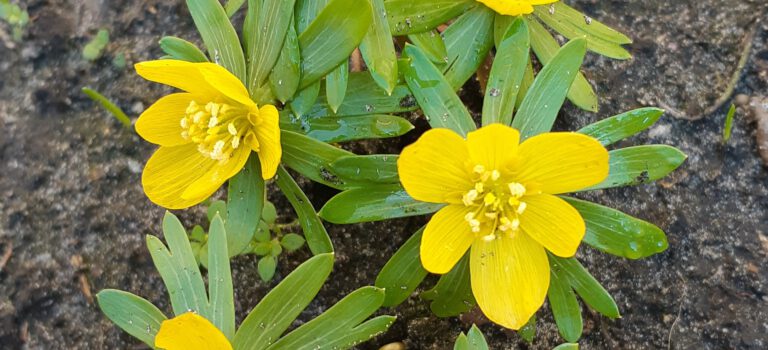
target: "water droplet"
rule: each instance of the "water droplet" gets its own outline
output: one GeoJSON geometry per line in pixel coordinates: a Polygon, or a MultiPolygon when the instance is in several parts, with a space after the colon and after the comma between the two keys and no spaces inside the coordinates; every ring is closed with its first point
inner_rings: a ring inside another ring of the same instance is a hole
{"type": "Polygon", "coordinates": [[[585,15],[584,18],[586,24],[589,25],[592,23],[592,18],[588,16],[585,15]]]}
{"type": "Polygon", "coordinates": [[[500,90],[496,88],[491,88],[490,92],[490,96],[493,97],[498,97],[500,94],[500,90]]]}
{"type": "Polygon", "coordinates": [[[554,3],[552,4],[551,4],[548,11],[550,15],[554,15],[555,13],[555,7],[554,3]]]}

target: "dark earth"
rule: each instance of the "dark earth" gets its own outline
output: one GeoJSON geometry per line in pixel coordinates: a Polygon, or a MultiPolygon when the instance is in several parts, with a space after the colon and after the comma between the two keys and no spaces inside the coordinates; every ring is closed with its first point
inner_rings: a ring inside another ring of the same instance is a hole
{"type": "MultiPolygon", "coordinates": [[[[119,288],[145,297],[168,312],[166,291],[145,247],[144,234],[158,234],[163,210],[149,202],[142,192],[139,173],[154,148],[79,92],[86,85],[117,101],[133,118],[169,89],[139,79],[130,67],[135,62],[160,57],[158,38],[169,34],[199,41],[183,1],[141,0],[22,0],[32,19],[21,43],[9,40],[10,27],[0,24],[0,264],[0,349],[135,349],[143,346],[110,323],[100,312],[91,295],[104,288],[119,288]],[[100,28],[109,28],[112,39],[104,58],[92,63],[82,59],[81,50],[100,28]],[[127,56],[128,68],[116,69],[110,59],[121,52],[127,56]]],[[[669,250],[645,260],[631,261],[581,247],[579,257],[617,301],[623,317],[613,321],[586,310],[583,349],[768,349],[768,168],[759,156],[752,113],[746,105],[737,110],[732,140],[724,145],[721,136],[727,105],[705,114],[726,88],[748,40],[754,45],[734,93],[758,98],[768,96],[768,23],[765,0],[685,0],[673,1],[583,0],[567,2],[634,38],[632,61],[617,62],[590,54],[584,69],[601,97],[601,110],[596,115],[565,107],[557,128],[573,130],[598,119],[641,106],[670,106],[680,112],[666,114],[656,126],[619,146],[656,143],[675,145],[690,156],[685,165],[658,183],[591,193],[588,198],[655,223],[668,232],[669,250]]],[[[328,226],[337,251],[336,269],[320,294],[299,319],[306,322],[355,289],[373,283],[377,272],[401,243],[425,221],[422,217],[377,224],[328,226]]],[[[389,332],[360,347],[373,350],[392,342],[402,342],[410,349],[450,349],[457,334],[471,326],[458,318],[440,319],[430,314],[426,303],[415,296],[400,307],[381,311],[399,316],[389,332]]],[[[232,263],[239,320],[286,273],[310,256],[307,249],[281,258],[277,280],[267,284],[258,279],[255,256],[239,257],[232,263]]],[[[492,324],[480,325],[493,349],[549,349],[562,342],[547,308],[539,312],[538,335],[532,345],[492,324]]],[[[393,141],[359,143],[349,147],[356,152],[394,152],[414,140],[427,126],[413,114],[416,131],[393,141]]],[[[334,193],[328,187],[301,181],[317,208],[334,193]]],[[[270,198],[277,204],[282,221],[290,221],[293,215],[286,200],[272,187],[270,198]]],[[[204,207],[177,213],[188,226],[205,222],[204,207]]],[[[477,82],[469,82],[461,94],[472,108],[480,106],[477,82]]]]}

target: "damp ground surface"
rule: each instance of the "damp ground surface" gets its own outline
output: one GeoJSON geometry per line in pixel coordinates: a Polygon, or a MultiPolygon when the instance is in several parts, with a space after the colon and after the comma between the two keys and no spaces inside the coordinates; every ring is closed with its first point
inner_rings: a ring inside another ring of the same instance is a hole
{"type": "MultiPolygon", "coordinates": [[[[111,324],[99,311],[91,296],[103,288],[123,289],[148,298],[168,313],[165,290],[144,245],[144,234],[158,234],[163,210],[151,204],[141,192],[140,173],[153,148],[78,92],[87,85],[117,101],[134,118],[168,89],[141,80],[129,69],[114,68],[110,59],[122,52],[130,63],[161,56],[157,40],[168,33],[199,42],[183,1],[30,0],[22,2],[32,18],[22,42],[14,43],[8,39],[9,28],[1,25],[0,40],[0,257],[9,256],[0,273],[0,349],[137,349],[143,346],[111,324]],[[81,49],[100,27],[109,29],[112,39],[104,58],[92,63],[81,59],[81,49]]],[[[556,128],[570,131],[596,120],[641,106],[665,106],[678,112],[666,114],[656,126],[618,146],[652,143],[675,145],[690,156],[677,172],[655,184],[592,193],[585,197],[660,225],[668,234],[669,250],[648,259],[632,261],[603,254],[585,246],[579,249],[579,258],[615,298],[623,317],[612,321],[585,309],[584,349],[764,349],[768,347],[768,168],[760,157],[755,139],[757,131],[748,106],[738,108],[732,140],[725,145],[720,141],[726,106],[704,114],[726,88],[753,28],[753,50],[734,92],[757,99],[768,95],[768,24],[763,0],[600,1],[584,0],[567,2],[633,37],[633,61],[619,62],[589,55],[585,70],[601,98],[601,112],[593,114],[566,107],[556,128]]],[[[332,277],[299,319],[306,322],[351,291],[371,283],[388,258],[427,218],[412,218],[377,224],[328,226],[338,254],[332,277]]],[[[415,296],[397,308],[381,311],[399,316],[389,332],[360,347],[367,350],[400,340],[410,349],[450,349],[457,334],[470,326],[459,318],[439,319],[430,314],[426,304],[415,296]]],[[[491,324],[480,325],[494,349],[550,349],[562,341],[546,308],[539,313],[538,336],[531,345],[491,324]]],[[[265,284],[257,278],[255,257],[246,255],[233,260],[237,309],[239,320],[276,282],[265,284]]],[[[411,116],[418,129],[397,140],[354,145],[355,152],[396,152],[426,129],[426,123],[411,116]]],[[[316,208],[333,195],[333,190],[301,180],[316,208]]],[[[280,260],[278,280],[310,255],[304,250],[280,260]]],[[[469,82],[461,93],[470,106],[481,106],[477,83],[469,82]]],[[[178,213],[188,226],[205,221],[203,208],[178,213]]],[[[286,201],[273,190],[270,196],[285,219],[292,215],[286,201]]]]}

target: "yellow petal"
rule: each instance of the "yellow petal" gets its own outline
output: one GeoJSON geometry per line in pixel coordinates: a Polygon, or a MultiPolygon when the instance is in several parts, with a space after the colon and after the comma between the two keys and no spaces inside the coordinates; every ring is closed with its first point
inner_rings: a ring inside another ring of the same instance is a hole
{"type": "Polygon", "coordinates": [[[465,215],[469,212],[468,208],[462,205],[450,205],[436,212],[425,228],[420,247],[420,254],[422,263],[425,269],[431,273],[442,274],[449,272],[468,250],[474,239],[474,235],[469,225],[465,220],[465,215]]]}
{"type": "Polygon", "coordinates": [[[450,129],[429,129],[414,143],[406,147],[402,152],[398,160],[398,170],[401,182],[409,195],[415,199],[426,202],[459,204],[464,193],[473,187],[468,168],[468,159],[469,155],[466,142],[463,138],[450,129]]]}
{"type": "Polygon", "coordinates": [[[156,60],[137,63],[135,67],[138,74],[147,80],[167,85],[192,93],[211,97],[220,95],[217,89],[208,83],[198,68],[198,63],[193,63],[177,60],[156,60]]]}
{"type": "Polygon", "coordinates": [[[576,133],[545,133],[533,137],[523,142],[519,148],[519,158],[517,180],[527,186],[533,184],[544,193],[557,194],[575,191],[599,183],[607,177],[609,169],[609,158],[608,151],[595,139],[585,135],[576,133]]]}
{"type": "MultiPolygon", "coordinates": [[[[160,147],[147,162],[142,177],[142,182],[145,192],[151,201],[163,207],[170,209],[181,209],[189,207],[203,201],[208,196],[201,196],[197,198],[182,198],[182,193],[193,183],[219,163],[217,161],[204,157],[199,153],[195,144],[187,144],[173,147],[160,147]]],[[[215,188],[208,195],[212,194],[215,188]]]]}
{"type": "Polygon", "coordinates": [[[529,1],[524,1],[501,0],[476,0],[484,4],[496,12],[503,15],[510,15],[514,16],[524,14],[528,14],[533,12],[533,8],[529,1]]]}
{"type": "Polygon", "coordinates": [[[169,320],[162,322],[160,329],[155,338],[155,347],[166,350],[232,350],[232,346],[222,332],[206,319],[194,313],[188,312],[169,320]]]}
{"type": "Polygon", "coordinates": [[[562,257],[570,257],[574,255],[585,233],[585,223],[579,212],[568,203],[556,196],[545,194],[529,196],[522,199],[527,205],[526,209],[520,217],[520,228],[528,235],[555,255],[562,257]]]}
{"type": "Polygon", "coordinates": [[[246,88],[240,80],[225,68],[216,64],[215,63],[204,63],[197,63],[196,66],[208,84],[216,89],[223,95],[243,105],[247,106],[256,105],[251,99],[246,88]]]}
{"type": "Polygon", "coordinates": [[[188,185],[181,195],[182,199],[189,200],[197,200],[199,197],[201,201],[207,198],[217,190],[229,179],[234,176],[243,168],[251,153],[250,149],[244,147],[236,149],[225,163],[221,163],[215,160],[215,165],[192,183],[188,185]]]}
{"type": "Polygon", "coordinates": [[[258,149],[257,149],[262,171],[262,177],[265,179],[271,179],[275,174],[280,163],[282,155],[282,149],[280,141],[279,114],[275,106],[269,105],[265,105],[260,108],[259,113],[259,117],[261,121],[255,128],[255,133],[258,149]]]}
{"type": "Polygon", "coordinates": [[[152,105],[140,115],[135,125],[136,131],[140,136],[149,142],[163,146],[174,146],[181,145],[191,142],[180,136],[183,130],[180,123],[191,100],[193,95],[188,93],[175,93],[161,98],[152,105]]]}
{"type": "Polygon", "coordinates": [[[495,169],[500,170],[516,159],[520,135],[516,129],[500,124],[492,124],[469,133],[467,139],[467,143],[471,159],[474,163],[482,165],[489,170],[495,169]]]}
{"type": "Polygon", "coordinates": [[[550,273],[548,259],[544,248],[522,232],[512,236],[504,235],[491,241],[479,239],[474,242],[471,248],[470,267],[472,291],[483,313],[492,321],[504,327],[517,330],[523,326],[543,304],[549,284],[550,273]]]}

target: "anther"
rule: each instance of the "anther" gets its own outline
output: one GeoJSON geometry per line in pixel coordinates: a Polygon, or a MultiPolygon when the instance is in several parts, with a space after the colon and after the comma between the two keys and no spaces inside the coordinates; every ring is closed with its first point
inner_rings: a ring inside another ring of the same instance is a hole
{"type": "Polygon", "coordinates": [[[517,214],[523,214],[527,207],[527,204],[524,202],[520,202],[516,210],[517,214]]]}
{"type": "Polygon", "coordinates": [[[240,142],[240,138],[236,136],[232,139],[231,144],[233,149],[237,149],[239,146],[240,142]]]}
{"type": "Polygon", "coordinates": [[[474,166],[473,171],[478,174],[481,174],[485,172],[485,167],[482,165],[479,164],[474,166]]]}
{"type": "Polygon", "coordinates": [[[509,190],[510,190],[510,194],[515,197],[522,197],[526,192],[526,188],[522,184],[515,182],[508,184],[509,190]]]}
{"type": "Polygon", "coordinates": [[[496,197],[493,193],[489,193],[485,195],[484,200],[484,204],[487,206],[489,206],[495,203],[497,198],[496,197]]]}
{"type": "Polygon", "coordinates": [[[491,173],[491,178],[494,182],[495,181],[499,179],[501,175],[499,171],[497,170],[493,170],[491,173]]]}
{"type": "Polygon", "coordinates": [[[229,123],[227,127],[229,133],[234,136],[235,135],[237,135],[237,130],[234,124],[235,123],[229,123]]]}
{"type": "Polygon", "coordinates": [[[218,120],[216,116],[212,116],[209,120],[208,124],[208,128],[212,128],[216,126],[218,124],[218,120]]]}
{"type": "Polygon", "coordinates": [[[187,118],[185,117],[181,119],[180,124],[183,129],[185,129],[189,128],[189,122],[187,118]]]}
{"type": "Polygon", "coordinates": [[[496,235],[495,234],[492,234],[484,236],[483,235],[482,239],[487,242],[490,242],[496,239],[496,235]]]}

